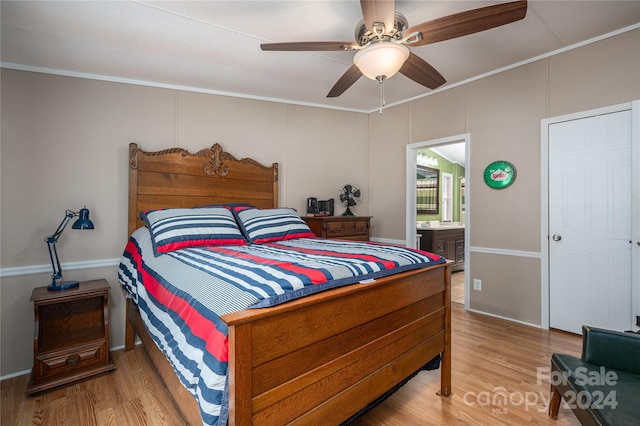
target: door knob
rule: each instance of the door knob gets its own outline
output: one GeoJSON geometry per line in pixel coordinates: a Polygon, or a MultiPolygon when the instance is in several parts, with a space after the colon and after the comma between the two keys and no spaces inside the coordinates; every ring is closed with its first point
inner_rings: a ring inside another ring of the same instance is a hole
{"type": "Polygon", "coordinates": [[[554,234],[552,237],[553,241],[560,241],[562,239],[561,235],[557,234],[554,234]]]}

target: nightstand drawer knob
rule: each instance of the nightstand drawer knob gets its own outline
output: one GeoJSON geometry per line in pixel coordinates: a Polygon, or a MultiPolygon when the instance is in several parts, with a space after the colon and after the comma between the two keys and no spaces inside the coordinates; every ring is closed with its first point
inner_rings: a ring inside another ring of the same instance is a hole
{"type": "Polygon", "coordinates": [[[65,362],[66,366],[70,367],[74,367],[79,363],[81,359],[79,355],[75,354],[68,357],[65,362]]]}

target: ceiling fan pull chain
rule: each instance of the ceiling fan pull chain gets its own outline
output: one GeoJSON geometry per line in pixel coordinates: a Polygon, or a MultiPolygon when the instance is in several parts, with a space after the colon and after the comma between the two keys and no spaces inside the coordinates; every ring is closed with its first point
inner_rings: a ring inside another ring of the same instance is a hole
{"type": "Polygon", "coordinates": [[[378,79],[380,86],[380,105],[379,114],[382,114],[383,110],[384,105],[385,107],[384,92],[384,80],[385,80],[384,76],[380,76],[376,79],[378,79]]]}

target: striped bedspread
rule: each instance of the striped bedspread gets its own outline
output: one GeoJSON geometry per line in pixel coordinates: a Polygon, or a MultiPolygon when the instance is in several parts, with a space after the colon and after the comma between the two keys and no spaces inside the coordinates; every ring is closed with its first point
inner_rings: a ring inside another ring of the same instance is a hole
{"type": "Polygon", "coordinates": [[[181,381],[199,403],[203,423],[209,425],[226,424],[228,415],[227,384],[228,345],[226,325],[220,319],[221,315],[247,309],[271,306],[323,290],[444,262],[443,258],[433,254],[389,245],[305,238],[262,244],[250,244],[243,246],[215,246],[181,249],[155,257],[148,229],[140,228],[130,237],[119,266],[119,280],[123,287],[136,302],[150,335],[169,360],[181,381]]]}

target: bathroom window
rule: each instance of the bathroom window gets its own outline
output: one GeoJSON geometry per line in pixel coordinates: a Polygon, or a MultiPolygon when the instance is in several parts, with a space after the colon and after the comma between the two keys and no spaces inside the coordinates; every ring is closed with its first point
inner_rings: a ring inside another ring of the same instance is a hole
{"type": "Polygon", "coordinates": [[[442,222],[452,222],[453,200],[453,175],[449,173],[442,173],[442,222]]]}

